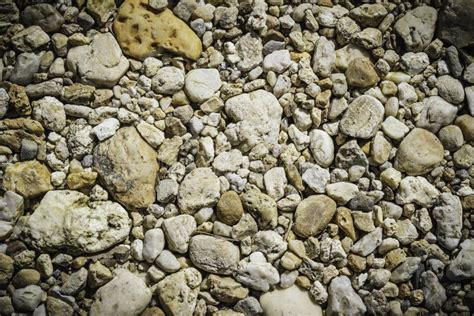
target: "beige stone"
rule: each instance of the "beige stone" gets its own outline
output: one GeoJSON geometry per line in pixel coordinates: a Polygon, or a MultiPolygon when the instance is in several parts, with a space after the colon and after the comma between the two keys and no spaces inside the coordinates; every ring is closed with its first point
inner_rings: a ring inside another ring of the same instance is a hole
{"type": "Polygon", "coordinates": [[[295,223],[294,230],[296,234],[302,237],[306,237],[314,236],[322,232],[330,222],[336,211],[336,202],[327,196],[325,195],[313,195],[303,200],[297,207],[295,215],[295,223]]]}
{"type": "Polygon", "coordinates": [[[345,73],[347,80],[348,85],[361,88],[369,87],[374,85],[380,80],[375,70],[373,63],[369,59],[365,58],[356,58],[350,62],[347,69],[345,73]]]}
{"type": "Polygon", "coordinates": [[[75,190],[88,187],[92,187],[95,183],[96,182],[97,174],[96,172],[83,171],[83,172],[72,173],[68,175],[67,180],[67,184],[69,189],[75,190]]]}
{"type": "Polygon", "coordinates": [[[50,180],[51,175],[47,167],[39,162],[35,160],[31,161],[19,162],[9,166],[6,168],[4,178],[4,188],[10,191],[14,191],[20,194],[26,198],[32,198],[42,194],[52,189],[52,186],[50,180]]]}
{"type": "Polygon", "coordinates": [[[166,9],[159,13],[156,13],[148,8],[148,0],[126,0],[120,7],[114,23],[114,29],[117,39],[125,54],[131,57],[142,60],[163,50],[178,54],[194,60],[197,60],[202,51],[202,44],[198,36],[181,20],[174,15],[171,10],[166,9]]]}
{"type": "Polygon", "coordinates": [[[243,208],[242,203],[238,195],[235,191],[228,191],[223,193],[220,199],[217,204],[217,215],[218,219],[228,225],[234,225],[238,223],[243,214],[243,208]]]}

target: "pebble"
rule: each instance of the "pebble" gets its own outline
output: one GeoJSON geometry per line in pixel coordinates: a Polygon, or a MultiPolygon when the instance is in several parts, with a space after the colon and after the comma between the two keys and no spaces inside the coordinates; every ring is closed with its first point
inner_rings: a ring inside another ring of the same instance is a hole
{"type": "Polygon", "coordinates": [[[180,185],[178,193],[178,205],[182,211],[189,214],[193,214],[198,210],[204,207],[210,207],[216,204],[220,196],[220,183],[218,178],[210,168],[197,168],[187,174],[180,185]]]}
{"type": "Polygon", "coordinates": [[[316,235],[322,232],[327,226],[336,212],[336,203],[332,199],[325,195],[313,195],[301,201],[296,210],[295,215],[295,233],[305,238],[316,235]]]}
{"type": "Polygon", "coordinates": [[[12,297],[12,301],[13,307],[17,310],[21,312],[33,312],[43,299],[44,292],[39,286],[35,285],[30,285],[20,289],[16,289],[13,293],[12,297]]]}
{"type": "Polygon", "coordinates": [[[180,69],[176,67],[172,66],[167,66],[159,69],[153,77],[151,82],[151,86],[153,90],[157,93],[162,94],[173,94],[179,91],[184,87],[185,79],[184,72],[180,69]]]}
{"type": "Polygon", "coordinates": [[[270,263],[267,263],[262,253],[258,252],[253,252],[248,261],[244,260],[240,261],[238,265],[235,277],[237,281],[254,289],[260,291],[267,292],[271,285],[277,284],[280,280],[278,272],[270,263]]]}
{"type": "Polygon", "coordinates": [[[267,292],[260,297],[260,304],[265,315],[288,315],[292,314],[296,315],[300,314],[323,315],[321,307],[313,302],[311,300],[305,291],[301,289],[298,286],[294,285],[285,289],[278,289],[268,292],[267,292]]]}
{"type": "Polygon", "coordinates": [[[168,250],[163,250],[158,256],[155,261],[155,264],[164,271],[170,273],[176,272],[176,271],[180,269],[180,264],[179,262],[172,252],[168,250]]]}
{"type": "Polygon", "coordinates": [[[436,204],[432,211],[433,217],[436,221],[436,232],[437,238],[441,245],[447,249],[451,250],[457,247],[460,241],[462,233],[461,234],[462,226],[462,210],[463,210],[460,199],[456,196],[450,193],[441,193],[438,197],[436,204]]]}
{"type": "Polygon", "coordinates": [[[428,6],[421,6],[406,12],[407,13],[394,24],[394,29],[403,40],[408,51],[418,52],[423,50],[431,41],[434,35],[437,18],[437,12],[435,8],[428,6]]]}
{"type": "Polygon", "coordinates": [[[437,133],[439,130],[441,128],[452,123],[456,116],[458,109],[453,105],[445,101],[441,98],[437,96],[433,96],[428,98],[423,101],[423,109],[421,113],[420,118],[417,122],[416,126],[430,131],[433,133],[437,133]]]}
{"type": "Polygon", "coordinates": [[[373,63],[369,59],[365,58],[355,58],[350,61],[345,72],[346,77],[348,85],[353,87],[364,88],[369,87],[375,85],[379,81],[379,77],[376,72],[373,63]]]}
{"type": "Polygon", "coordinates": [[[21,195],[25,198],[34,198],[47,192],[53,188],[50,181],[51,175],[47,167],[43,164],[36,160],[29,161],[19,162],[9,165],[5,170],[3,182],[3,186],[6,190],[15,192],[21,195]]]}
{"type": "Polygon", "coordinates": [[[415,203],[423,207],[428,207],[433,205],[436,199],[439,195],[439,191],[423,177],[419,176],[415,177],[411,176],[407,176],[400,181],[399,188],[396,195],[396,202],[403,205],[410,203],[415,203]]]}
{"type": "Polygon", "coordinates": [[[474,253],[474,239],[467,239],[462,242],[460,246],[461,250],[456,256],[450,263],[447,268],[446,272],[446,276],[451,280],[455,281],[459,281],[471,279],[474,277],[474,270],[470,262],[471,258],[474,253]]]}
{"type": "Polygon", "coordinates": [[[265,72],[272,71],[277,73],[281,73],[283,72],[291,65],[292,61],[291,62],[290,54],[288,50],[277,50],[265,56],[264,60],[263,61],[263,68],[265,72]]]}
{"type": "Polygon", "coordinates": [[[362,256],[366,256],[375,251],[376,248],[381,244],[382,240],[382,228],[378,227],[373,231],[365,235],[356,242],[351,248],[351,252],[362,256]]]}
{"type": "Polygon", "coordinates": [[[352,137],[362,138],[365,139],[373,137],[380,127],[382,123],[384,114],[384,107],[378,100],[371,96],[364,95],[357,98],[350,103],[348,108],[340,122],[340,130],[345,134],[352,137]]]}
{"type": "Polygon", "coordinates": [[[154,229],[151,229],[146,232],[144,236],[143,251],[143,258],[148,262],[152,263],[163,250],[165,245],[165,238],[162,230],[158,228],[154,229]]]}
{"type": "Polygon", "coordinates": [[[244,213],[242,203],[238,195],[235,191],[227,191],[222,194],[216,206],[216,214],[219,219],[223,222],[228,225],[234,225],[238,223],[242,217],[244,213]]]}
{"type": "Polygon", "coordinates": [[[338,276],[332,280],[328,288],[328,303],[327,312],[331,314],[333,313],[348,314],[363,314],[366,312],[366,308],[360,296],[356,293],[352,287],[351,282],[349,278],[345,276],[338,276]]]}
{"type": "Polygon", "coordinates": [[[186,253],[188,250],[189,242],[191,235],[196,229],[196,220],[191,216],[186,214],[182,214],[164,220],[162,226],[166,239],[167,244],[170,250],[180,253],[186,253]]]}
{"type": "Polygon", "coordinates": [[[185,81],[184,90],[191,101],[198,103],[202,103],[212,97],[216,91],[218,91],[222,84],[219,73],[216,69],[193,69],[186,74],[185,81]]]}

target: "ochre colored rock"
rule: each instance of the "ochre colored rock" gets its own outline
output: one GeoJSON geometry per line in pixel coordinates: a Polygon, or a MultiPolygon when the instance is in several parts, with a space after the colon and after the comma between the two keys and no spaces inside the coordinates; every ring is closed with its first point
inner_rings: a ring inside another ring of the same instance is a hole
{"type": "Polygon", "coordinates": [[[202,44],[199,38],[186,23],[175,16],[170,9],[166,9],[159,13],[153,11],[147,6],[148,0],[126,0],[120,7],[114,23],[114,29],[116,37],[124,53],[131,57],[141,60],[154,55],[163,50],[178,54],[194,60],[198,59],[199,56],[202,51],[202,44]]]}

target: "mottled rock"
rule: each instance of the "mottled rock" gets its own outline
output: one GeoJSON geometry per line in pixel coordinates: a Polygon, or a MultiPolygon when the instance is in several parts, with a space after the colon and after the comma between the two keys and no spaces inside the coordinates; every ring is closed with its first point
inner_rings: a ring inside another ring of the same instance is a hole
{"type": "Polygon", "coordinates": [[[260,229],[272,229],[277,226],[277,222],[278,212],[276,202],[269,196],[256,190],[250,190],[241,195],[241,200],[243,204],[245,209],[251,213],[256,219],[260,229]]]}
{"type": "Polygon", "coordinates": [[[210,168],[196,168],[186,175],[183,181],[181,182],[178,193],[178,205],[183,213],[192,214],[204,207],[211,207],[216,204],[220,196],[220,183],[218,178],[210,168]]]}
{"type": "Polygon", "coordinates": [[[432,96],[423,100],[423,109],[421,113],[420,117],[416,124],[416,126],[427,130],[433,133],[437,133],[439,130],[441,128],[452,123],[456,117],[458,111],[457,107],[447,102],[441,98],[437,96],[432,96]]]}
{"type": "Polygon", "coordinates": [[[240,283],[236,282],[233,278],[229,277],[222,277],[215,275],[210,275],[207,281],[207,283],[210,288],[210,293],[220,301],[227,303],[234,303],[247,297],[249,290],[241,285],[240,283]]]}
{"type": "Polygon", "coordinates": [[[277,284],[280,280],[278,271],[270,263],[266,262],[265,258],[262,253],[258,252],[254,252],[247,260],[243,260],[238,264],[238,268],[235,274],[235,279],[241,283],[251,288],[256,290],[265,292],[269,290],[270,285],[277,284]]]}
{"type": "Polygon", "coordinates": [[[36,197],[52,189],[53,188],[50,181],[51,174],[47,167],[41,163],[35,160],[30,161],[18,162],[17,163],[10,165],[6,168],[3,181],[3,187],[7,190],[16,192],[27,198],[31,198],[36,197]]]}
{"type": "Polygon", "coordinates": [[[321,316],[323,315],[321,307],[313,302],[306,291],[294,285],[285,289],[277,289],[263,294],[260,298],[260,303],[265,315],[308,315],[321,316]]]}
{"type": "Polygon", "coordinates": [[[240,256],[239,248],[230,242],[216,237],[204,235],[197,235],[191,238],[189,246],[189,255],[191,260],[195,266],[207,272],[216,274],[229,275],[233,273],[237,266],[240,256]]]}
{"type": "Polygon", "coordinates": [[[37,306],[41,303],[44,293],[40,286],[34,285],[30,285],[24,288],[17,289],[13,292],[12,299],[12,303],[16,310],[22,312],[33,312],[37,306]]]}
{"type": "Polygon", "coordinates": [[[302,237],[308,237],[317,235],[323,231],[331,220],[336,211],[336,203],[330,198],[325,195],[313,195],[301,201],[296,210],[295,217],[295,224],[294,229],[295,233],[302,237]]]}
{"type": "Polygon", "coordinates": [[[365,235],[356,242],[351,248],[351,252],[362,256],[366,256],[374,252],[377,247],[382,243],[382,228],[378,227],[373,231],[365,235]]]}
{"type": "Polygon", "coordinates": [[[228,191],[223,193],[218,202],[216,206],[216,214],[219,220],[228,225],[234,225],[238,223],[244,213],[242,203],[238,194],[234,191],[228,191]]]}
{"type": "Polygon", "coordinates": [[[421,263],[421,258],[417,257],[407,257],[405,261],[394,270],[393,269],[392,274],[390,278],[390,281],[397,284],[400,283],[408,281],[419,267],[420,261],[421,263]]]}
{"type": "Polygon", "coordinates": [[[407,176],[401,180],[399,188],[396,195],[396,203],[401,204],[415,203],[421,206],[426,207],[432,206],[439,194],[439,191],[423,177],[419,176],[415,177],[411,176],[407,176]]]}
{"type": "Polygon", "coordinates": [[[446,272],[448,279],[455,281],[469,280],[474,278],[474,265],[472,265],[472,260],[474,253],[474,239],[467,239],[461,243],[460,247],[461,249],[454,259],[451,262],[448,266],[446,272]]]}
{"type": "Polygon", "coordinates": [[[428,309],[433,312],[439,311],[444,304],[447,299],[446,292],[444,288],[441,284],[436,274],[431,271],[425,271],[421,276],[421,283],[424,294],[425,304],[428,309]]]}
{"type": "Polygon", "coordinates": [[[210,98],[218,91],[222,84],[219,73],[217,69],[194,69],[186,73],[184,90],[191,101],[198,103],[202,103],[210,98]]]}
{"type": "Polygon", "coordinates": [[[384,114],[384,107],[378,100],[371,96],[365,95],[361,95],[351,102],[340,123],[340,128],[343,133],[349,136],[354,137],[367,139],[373,137],[380,127],[382,123],[384,114]]]}
{"type": "Polygon", "coordinates": [[[166,238],[167,244],[170,250],[175,251],[179,253],[186,253],[188,250],[188,246],[191,235],[197,227],[196,222],[193,216],[185,214],[172,217],[164,220],[162,226],[166,238]]]}
{"type": "Polygon", "coordinates": [[[364,88],[369,87],[375,85],[379,81],[379,77],[372,62],[366,58],[355,58],[349,63],[345,73],[347,80],[348,85],[353,87],[364,88]]]}
{"type": "Polygon", "coordinates": [[[452,250],[458,246],[462,234],[461,232],[463,224],[462,225],[463,211],[460,198],[450,193],[443,193],[438,196],[436,203],[436,206],[432,211],[433,217],[436,221],[436,232],[439,243],[448,250],[452,250]]]}
{"type": "Polygon", "coordinates": [[[435,8],[428,6],[420,6],[412,10],[405,12],[407,13],[394,24],[394,29],[403,40],[407,50],[416,52],[421,51],[430,43],[434,35],[437,18],[437,11],[435,8]]]}
{"type": "Polygon", "coordinates": [[[66,125],[66,114],[64,109],[64,105],[58,100],[53,97],[47,96],[39,100],[32,102],[33,111],[31,116],[38,121],[47,129],[58,132],[62,131],[66,125]]]}
{"type": "Polygon", "coordinates": [[[179,91],[183,88],[185,82],[184,71],[179,68],[172,66],[167,66],[159,69],[156,74],[152,79],[151,84],[152,89],[157,93],[162,94],[173,94],[179,91]]]}
{"type": "Polygon", "coordinates": [[[62,25],[65,21],[62,15],[58,12],[54,6],[48,3],[41,3],[37,4],[31,5],[24,9],[21,16],[23,22],[27,25],[38,25],[46,32],[54,32],[59,30],[62,25]]]}
{"type": "Polygon", "coordinates": [[[332,280],[328,288],[328,303],[327,312],[332,315],[333,314],[341,314],[345,315],[350,314],[363,314],[366,312],[366,308],[360,296],[356,293],[352,287],[351,282],[349,278],[345,276],[338,276],[332,280]]]}
{"type": "Polygon", "coordinates": [[[116,9],[115,1],[111,0],[87,0],[87,9],[91,14],[95,20],[98,25],[104,25],[107,21],[113,14],[116,9]]]}

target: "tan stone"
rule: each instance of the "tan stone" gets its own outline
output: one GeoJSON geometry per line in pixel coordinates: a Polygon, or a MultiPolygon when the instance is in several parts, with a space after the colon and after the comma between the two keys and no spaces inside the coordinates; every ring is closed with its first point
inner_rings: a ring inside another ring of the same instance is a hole
{"type": "Polygon", "coordinates": [[[375,70],[373,63],[369,59],[365,58],[356,58],[350,62],[347,69],[345,73],[347,80],[348,85],[361,88],[369,87],[374,85],[380,80],[375,70]]]}
{"type": "Polygon", "coordinates": [[[195,60],[198,58],[202,51],[202,44],[199,38],[187,25],[187,24],[175,16],[171,10],[166,9],[159,13],[150,10],[147,4],[149,0],[126,0],[120,7],[114,23],[114,29],[117,40],[122,48],[123,52],[131,57],[142,60],[150,56],[155,55],[161,50],[169,51],[186,57],[195,60]]]}
{"type": "Polygon", "coordinates": [[[243,214],[243,206],[238,194],[234,191],[228,191],[223,193],[220,199],[217,204],[217,216],[219,220],[228,225],[234,225],[238,223],[243,214]]]}
{"type": "Polygon", "coordinates": [[[336,211],[336,202],[327,196],[325,195],[313,195],[303,200],[298,206],[296,210],[294,232],[298,235],[305,238],[316,235],[322,232],[330,222],[336,211]]]}
{"type": "Polygon", "coordinates": [[[4,178],[4,188],[10,191],[14,191],[20,194],[26,198],[32,198],[42,194],[50,190],[53,188],[50,181],[51,174],[46,166],[35,160],[32,161],[18,162],[6,168],[4,178]]]}
{"type": "Polygon", "coordinates": [[[210,293],[221,302],[230,303],[234,303],[247,297],[249,290],[241,285],[240,283],[236,282],[233,278],[229,277],[222,277],[215,275],[211,274],[208,279],[207,283],[210,289],[210,293]]]}
{"type": "Polygon", "coordinates": [[[85,172],[81,172],[73,173],[69,174],[67,178],[67,184],[69,189],[75,190],[79,189],[93,186],[96,182],[97,174],[96,172],[91,172],[83,171],[85,172]]]}
{"type": "Polygon", "coordinates": [[[343,207],[339,207],[337,210],[336,219],[337,224],[346,235],[348,237],[355,241],[357,238],[352,217],[351,212],[348,208],[343,207]]]}
{"type": "Polygon", "coordinates": [[[145,142],[134,127],[128,127],[118,130],[113,137],[99,144],[94,151],[94,168],[98,173],[101,180],[112,195],[120,202],[127,207],[134,208],[144,208],[153,203],[155,199],[155,192],[156,178],[159,167],[157,160],[157,155],[153,148],[145,142]]]}
{"type": "Polygon", "coordinates": [[[397,248],[387,253],[385,257],[386,265],[385,263],[385,268],[391,270],[395,269],[396,267],[406,260],[406,254],[404,250],[400,248],[397,248]]]}
{"type": "Polygon", "coordinates": [[[10,103],[15,109],[18,114],[23,115],[30,115],[32,110],[26,91],[25,87],[14,84],[13,83],[10,87],[9,91],[10,103]]]}

